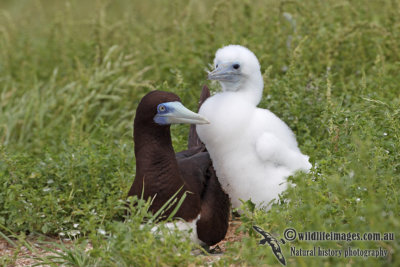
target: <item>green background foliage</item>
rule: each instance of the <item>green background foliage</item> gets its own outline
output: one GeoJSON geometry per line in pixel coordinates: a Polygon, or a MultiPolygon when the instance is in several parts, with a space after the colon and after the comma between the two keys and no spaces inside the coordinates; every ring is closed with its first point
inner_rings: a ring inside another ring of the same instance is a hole
{"type": "MultiPolygon", "coordinates": [[[[214,264],[279,265],[268,247],[257,245],[259,237],[250,230],[253,223],[281,238],[284,228],[291,227],[301,231],[376,232],[400,232],[400,204],[398,193],[400,186],[400,89],[400,2],[396,0],[386,1],[311,1],[242,1],[163,1],[159,0],[141,1],[98,1],[2,0],[0,7],[0,224],[15,233],[76,236],[93,244],[94,250],[83,255],[79,246],[68,252],[84,257],[83,264],[71,256],[63,261],[83,266],[88,264],[109,266],[140,265],[184,265],[203,262],[201,258],[190,255],[191,243],[169,235],[164,241],[156,240],[146,228],[140,229],[140,219],[121,223],[125,196],[135,176],[135,164],[132,139],[132,123],[138,101],[148,92],[155,89],[177,92],[185,106],[195,110],[202,84],[208,84],[214,92],[219,89],[217,84],[206,81],[206,72],[217,49],[231,43],[245,45],[256,54],[261,64],[265,83],[264,97],[259,107],[271,109],[295,131],[302,152],[309,155],[315,167],[310,174],[298,174],[289,179],[297,185],[288,189],[267,213],[249,206],[242,218],[242,231],[251,233],[244,240],[230,245],[228,251],[214,264]],[[105,239],[98,229],[104,229],[110,236],[105,239]]],[[[346,263],[363,266],[367,264],[380,265],[399,264],[399,237],[393,242],[295,242],[281,247],[290,265],[326,266],[346,263]],[[380,258],[290,257],[290,246],[306,248],[321,246],[328,248],[384,248],[390,251],[390,257],[380,258]]],[[[188,125],[171,127],[174,146],[177,151],[185,148],[188,125]]]]}

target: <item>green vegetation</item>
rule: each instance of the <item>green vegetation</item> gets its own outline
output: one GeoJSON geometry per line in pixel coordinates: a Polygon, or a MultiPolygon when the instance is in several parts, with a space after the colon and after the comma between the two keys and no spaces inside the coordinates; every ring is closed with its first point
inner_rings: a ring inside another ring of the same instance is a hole
{"type": "MultiPolygon", "coordinates": [[[[217,265],[280,265],[267,246],[258,246],[259,237],[250,228],[254,224],[282,239],[284,229],[291,227],[298,231],[353,232],[400,232],[400,89],[400,1],[349,1],[345,0],[313,1],[242,1],[161,1],[99,0],[95,1],[1,0],[0,9],[0,225],[3,238],[11,232],[17,233],[22,243],[26,234],[78,238],[75,246],[62,248],[65,253],[52,261],[78,266],[96,265],[101,266],[186,265],[204,263],[204,257],[191,255],[193,244],[175,235],[159,239],[150,233],[151,225],[140,228],[143,218],[148,217],[145,202],[138,206],[129,221],[123,222],[125,197],[135,175],[132,135],[132,123],[138,101],[150,90],[157,89],[176,92],[188,108],[195,109],[201,88],[204,82],[217,91],[217,85],[206,81],[205,70],[212,61],[216,49],[231,43],[241,44],[250,48],[259,58],[265,78],[264,98],[260,106],[271,110],[288,123],[296,134],[302,151],[310,156],[315,167],[310,174],[299,174],[290,178],[296,185],[287,190],[268,212],[256,210],[248,203],[241,230],[251,234],[240,242],[230,244],[226,253],[213,263],[217,265]],[[93,250],[84,252],[85,242],[91,242],[93,250]]],[[[289,266],[332,266],[347,264],[359,266],[399,265],[400,236],[394,241],[363,242],[325,241],[317,242],[295,241],[281,246],[289,266]],[[390,251],[387,258],[294,257],[290,255],[290,246],[307,249],[317,246],[334,249],[358,248],[373,249],[381,247],[390,251]]],[[[188,125],[172,127],[175,150],[185,148],[188,125]]],[[[11,264],[14,258],[3,258],[0,264],[11,264]]]]}

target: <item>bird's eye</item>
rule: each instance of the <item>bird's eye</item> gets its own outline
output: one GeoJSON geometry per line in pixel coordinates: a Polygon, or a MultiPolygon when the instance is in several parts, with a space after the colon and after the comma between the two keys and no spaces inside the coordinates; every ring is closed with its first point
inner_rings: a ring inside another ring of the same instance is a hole
{"type": "Polygon", "coordinates": [[[216,64],[215,68],[218,68],[218,64],[216,64]]]}
{"type": "Polygon", "coordinates": [[[235,69],[239,69],[240,67],[240,65],[238,64],[234,64],[233,67],[235,69]]]}
{"type": "Polygon", "coordinates": [[[158,109],[159,109],[160,112],[164,112],[166,109],[164,105],[160,105],[158,109]]]}

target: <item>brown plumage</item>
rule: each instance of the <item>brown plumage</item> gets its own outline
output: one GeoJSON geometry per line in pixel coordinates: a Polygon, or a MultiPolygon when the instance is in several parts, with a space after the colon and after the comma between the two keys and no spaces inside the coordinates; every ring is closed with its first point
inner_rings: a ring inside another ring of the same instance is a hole
{"type": "MultiPolygon", "coordinates": [[[[144,199],[154,198],[150,210],[155,213],[181,188],[177,197],[180,198],[184,192],[189,192],[175,216],[190,222],[200,216],[197,225],[198,238],[208,245],[213,245],[224,238],[228,227],[229,209],[229,198],[223,191],[214,171],[210,157],[203,144],[199,141],[197,135],[190,135],[188,149],[175,154],[172,144],[169,124],[161,125],[155,122],[153,118],[157,113],[157,106],[162,103],[180,101],[179,97],[172,93],[157,91],[153,91],[146,95],[139,104],[134,122],[134,136],[136,163],[136,177],[127,196],[135,195],[139,197],[143,194],[144,199]]],[[[164,216],[168,216],[174,208],[165,211],[164,216]]],[[[209,89],[205,87],[201,96],[207,95],[204,91],[209,89]]]]}
{"type": "MultiPolygon", "coordinates": [[[[205,152],[205,149],[206,151],[205,144],[201,142],[200,138],[198,137],[196,129],[196,125],[192,124],[190,126],[190,130],[188,140],[188,149],[199,146],[201,146],[205,152]]],[[[205,85],[204,85],[201,93],[199,102],[198,106],[198,110],[199,110],[201,106],[208,97],[210,97],[210,93],[209,88],[205,85]]]]}

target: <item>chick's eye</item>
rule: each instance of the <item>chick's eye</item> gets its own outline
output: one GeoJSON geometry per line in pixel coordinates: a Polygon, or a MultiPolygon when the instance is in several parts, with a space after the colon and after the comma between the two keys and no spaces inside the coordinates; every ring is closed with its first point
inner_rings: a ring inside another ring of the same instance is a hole
{"type": "Polygon", "coordinates": [[[215,68],[218,68],[218,64],[216,64],[215,68]]]}
{"type": "Polygon", "coordinates": [[[166,109],[164,105],[160,105],[158,109],[159,109],[160,112],[164,112],[166,109]]]}
{"type": "Polygon", "coordinates": [[[234,64],[233,67],[235,69],[239,69],[240,67],[240,65],[238,64],[234,64]]]}

